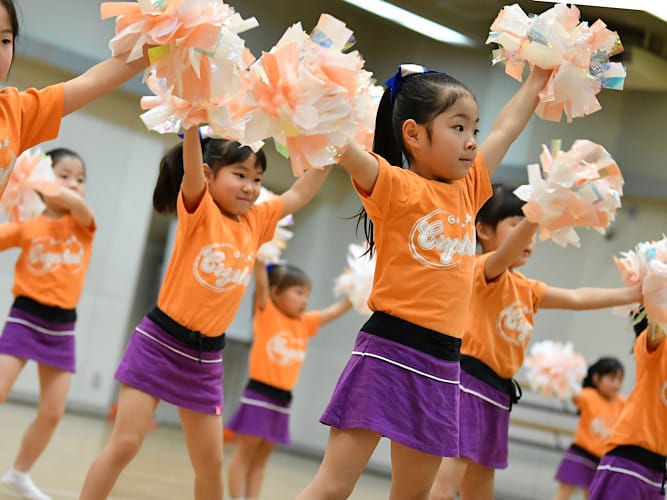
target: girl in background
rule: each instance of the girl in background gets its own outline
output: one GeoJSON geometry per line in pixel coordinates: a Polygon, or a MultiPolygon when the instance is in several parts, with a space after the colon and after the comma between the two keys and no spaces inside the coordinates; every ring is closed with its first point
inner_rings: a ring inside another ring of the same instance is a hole
{"type": "Polygon", "coordinates": [[[308,340],[315,335],[320,327],[338,318],[351,308],[349,299],[341,300],[324,309],[306,312],[312,284],[308,276],[299,268],[286,264],[269,265],[268,271],[263,262],[257,260],[255,264],[255,311],[253,328],[254,336],[249,363],[250,380],[242,396],[241,405],[227,426],[236,433],[236,448],[229,467],[229,485],[231,498],[237,500],[253,500],[259,497],[266,464],[276,444],[289,444],[291,440],[289,430],[289,416],[293,389],[296,385],[301,367],[305,359],[308,340]]]}
{"type": "Polygon", "coordinates": [[[623,381],[624,367],[617,358],[603,357],[590,366],[582,385],[582,390],[572,400],[579,410],[580,418],[574,441],[565,454],[557,472],[556,477],[560,484],[554,500],[568,500],[577,488],[583,489],[586,496],[601,457],[605,449],[605,445],[625,403],[625,398],[618,395],[623,381]]]}
{"type": "Polygon", "coordinates": [[[640,287],[626,288],[589,288],[567,289],[552,287],[542,282],[527,278],[515,269],[526,263],[533,253],[537,225],[525,219],[522,209],[524,204],[507,185],[497,184],[493,186],[493,195],[480,210],[476,218],[476,235],[484,252],[475,259],[472,297],[466,316],[461,358],[459,460],[444,458],[431,493],[431,500],[453,499],[460,488],[462,498],[493,499],[495,469],[507,468],[508,463],[509,421],[512,404],[517,402],[520,394],[512,378],[521,367],[533,328],[535,313],[540,309],[588,310],[638,302],[641,297],[640,287]]]}
{"type": "Polygon", "coordinates": [[[477,102],[471,91],[453,77],[412,65],[403,65],[392,79],[379,104],[372,155],[353,142],[339,154],[339,163],[351,177],[364,208],[360,221],[364,224],[370,251],[377,251],[377,261],[369,307],[375,312],[359,332],[352,355],[339,380],[321,421],[331,427],[325,455],[316,477],[297,498],[303,500],[348,498],[382,436],[391,439],[392,479],[390,499],[426,499],[442,456],[459,457],[459,349],[471,290],[475,243],[474,216],[491,194],[490,176],[528,121],[538,102],[538,96],[550,73],[536,68],[498,115],[486,140],[477,148],[479,114],[477,102]]]}
{"type": "MultiPolygon", "coordinates": [[[[37,144],[57,137],[62,117],[78,109],[92,101],[112,91],[135,75],[148,64],[147,58],[142,58],[126,64],[120,57],[112,57],[88,69],[85,73],[63,83],[59,83],[42,89],[29,89],[21,92],[11,86],[0,90],[0,197],[3,192],[16,159],[22,152],[37,144]]],[[[0,0],[0,82],[6,79],[12,64],[15,50],[15,43],[19,35],[19,24],[16,9],[13,0],[0,0]]]]}
{"type": "Polygon", "coordinates": [[[297,211],[310,201],[331,170],[308,171],[290,189],[273,200],[255,206],[267,162],[262,151],[256,153],[236,142],[219,139],[207,139],[203,159],[198,128],[194,127],[185,132],[183,143],[174,147],[163,157],[153,197],[154,208],[161,213],[177,212],[178,220],[174,249],[159,295],[157,304],[135,329],[116,374],[121,384],[114,430],[108,443],[90,467],[80,496],[81,500],[99,500],[107,497],[122,470],[134,458],[151,426],[152,416],[160,399],[178,406],[181,423],[195,475],[194,499],[222,499],[222,389],[224,333],[237,311],[250,278],[257,248],[273,238],[278,220],[297,211]]]}
{"type": "Polygon", "coordinates": [[[667,345],[664,328],[645,319],[634,325],[636,338],[633,350],[636,364],[636,376],[635,385],[618,420],[605,444],[605,453],[598,466],[589,491],[589,500],[623,500],[631,498],[638,500],[660,500],[665,498],[667,450],[667,345]]]}
{"type": "Polygon", "coordinates": [[[22,222],[0,224],[0,250],[18,246],[21,250],[15,268],[14,301],[0,339],[0,403],[4,402],[16,379],[28,360],[37,361],[40,387],[40,395],[37,415],[24,434],[20,450],[12,465],[1,478],[2,483],[23,497],[33,500],[45,500],[50,498],[36,487],[28,474],[47,446],[64,412],[72,374],[75,370],[75,336],[76,306],[80,298],[90,261],[93,239],[96,229],[92,211],[84,200],[86,176],[84,163],[77,153],[65,148],[59,148],[45,153],[51,157],[55,177],[61,186],[59,194],[51,196],[41,194],[46,207],[41,215],[22,222]]]}

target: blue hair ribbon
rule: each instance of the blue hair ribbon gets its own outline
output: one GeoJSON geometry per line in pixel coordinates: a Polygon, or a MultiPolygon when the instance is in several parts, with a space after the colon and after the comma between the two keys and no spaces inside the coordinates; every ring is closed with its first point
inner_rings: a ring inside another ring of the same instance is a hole
{"type": "Polygon", "coordinates": [[[423,66],[415,64],[400,64],[397,71],[389,80],[385,81],[386,86],[391,89],[390,98],[392,106],[393,105],[405,77],[413,74],[426,73],[437,73],[437,71],[432,71],[423,66]]]}

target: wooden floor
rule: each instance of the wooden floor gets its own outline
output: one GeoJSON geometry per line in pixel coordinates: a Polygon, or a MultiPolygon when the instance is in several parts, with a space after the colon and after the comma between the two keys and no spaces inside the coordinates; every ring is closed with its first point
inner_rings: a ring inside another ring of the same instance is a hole
{"type": "MultiPolygon", "coordinates": [[[[192,472],[180,429],[161,427],[148,435],[139,454],[123,473],[109,498],[115,500],[186,500],[192,498],[192,472]]],[[[89,465],[106,442],[112,426],[106,421],[93,417],[67,414],[61,423],[49,447],[32,472],[35,483],[55,500],[76,499],[89,465]]],[[[270,460],[261,498],[265,500],[292,499],[313,477],[319,464],[315,461],[277,451],[270,460]]],[[[11,463],[17,451],[23,431],[34,416],[34,407],[8,403],[0,406],[0,473],[11,463]]],[[[386,499],[389,491],[389,478],[366,474],[360,480],[354,493],[350,498],[360,500],[386,499]]],[[[7,500],[17,498],[0,485],[0,499],[7,500]]],[[[225,463],[229,462],[233,448],[233,444],[225,446],[225,463]]]]}

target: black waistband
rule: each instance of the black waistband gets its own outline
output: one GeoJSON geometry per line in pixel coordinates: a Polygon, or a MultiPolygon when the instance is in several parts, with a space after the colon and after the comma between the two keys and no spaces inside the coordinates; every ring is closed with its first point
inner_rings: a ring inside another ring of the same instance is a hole
{"type": "Polygon", "coordinates": [[[252,379],[250,379],[247,385],[247,389],[257,392],[273,399],[282,404],[289,404],[292,399],[292,395],[291,391],[284,390],[262,382],[252,379]]]}
{"type": "Polygon", "coordinates": [[[628,459],[640,464],[656,472],[658,472],[664,475],[666,466],[666,457],[650,451],[642,447],[631,445],[622,445],[614,448],[607,453],[607,455],[620,457],[628,459]]]}
{"type": "Polygon", "coordinates": [[[45,305],[30,298],[25,296],[17,296],[14,301],[13,306],[24,311],[35,315],[45,320],[56,323],[74,323],[77,318],[76,309],[66,309],[56,306],[51,306],[45,305]]]}
{"type": "Polygon", "coordinates": [[[579,454],[584,456],[599,465],[600,457],[586,450],[580,446],[574,443],[572,443],[570,447],[571,450],[575,451],[579,454]]]}
{"type": "Polygon", "coordinates": [[[200,352],[212,352],[224,350],[225,345],[225,335],[223,332],[220,336],[214,337],[206,336],[197,331],[193,331],[183,326],[174,320],[156,306],[152,310],[148,312],[147,317],[154,322],[167,333],[191,348],[196,349],[200,352]]]}
{"type": "Polygon", "coordinates": [[[482,361],[474,357],[462,354],[460,358],[461,368],[465,372],[492,387],[506,394],[510,397],[511,404],[517,403],[522,396],[522,391],[520,386],[516,380],[501,377],[489,366],[482,361]]]}
{"type": "Polygon", "coordinates": [[[412,348],[441,359],[449,361],[459,361],[461,339],[444,334],[412,323],[385,313],[376,311],[362,327],[361,331],[375,335],[412,348]]]}

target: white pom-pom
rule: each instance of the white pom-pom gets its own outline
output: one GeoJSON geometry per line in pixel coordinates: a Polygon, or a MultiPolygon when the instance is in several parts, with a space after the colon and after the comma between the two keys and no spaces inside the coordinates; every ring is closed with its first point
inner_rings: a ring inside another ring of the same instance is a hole
{"type": "Polygon", "coordinates": [[[367,249],[364,245],[350,244],[348,248],[347,263],[347,267],[343,273],[335,280],[334,293],[338,295],[346,295],[356,310],[363,315],[369,315],[373,312],[368,308],[368,300],[372,289],[376,260],[374,255],[371,259],[368,254],[364,255],[367,249]]]}
{"type": "Polygon", "coordinates": [[[583,356],[575,352],[571,343],[565,343],[548,340],[534,343],[530,350],[530,354],[525,360],[524,364],[527,369],[527,378],[531,388],[544,397],[556,397],[566,399],[571,398],[580,391],[582,381],[586,374],[587,370],[586,362],[583,356]]]}

